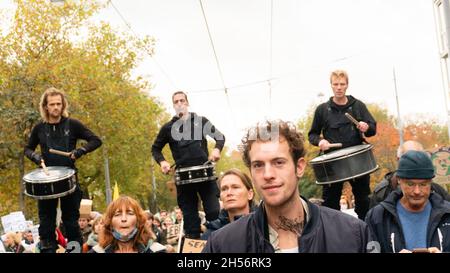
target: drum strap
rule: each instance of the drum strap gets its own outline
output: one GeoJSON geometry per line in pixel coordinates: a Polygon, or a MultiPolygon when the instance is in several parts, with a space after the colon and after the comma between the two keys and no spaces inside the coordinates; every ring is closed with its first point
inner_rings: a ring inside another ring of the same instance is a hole
{"type": "MultiPolygon", "coordinates": [[[[66,152],[70,152],[70,126],[69,119],[68,117],[60,127],[55,131],[56,126],[46,123],[45,125],[46,145],[48,149],[52,148],[53,149],[62,150],[66,152]],[[51,132],[53,127],[53,133],[51,132]]],[[[73,166],[72,160],[68,158],[57,155],[50,154],[47,149],[46,154],[46,160],[50,165],[54,165],[73,166]]]]}
{"type": "MultiPolygon", "coordinates": [[[[349,108],[345,111],[347,112],[354,117],[358,121],[362,120],[361,110],[359,104],[359,102],[356,102],[353,106],[347,107],[349,108]]],[[[327,106],[323,114],[324,118],[324,123],[325,125],[324,130],[325,130],[330,126],[329,123],[330,123],[329,118],[332,113],[330,112],[332,112],[331,107],[332,109],[331,103],[332,102],[328,101],[327,106]]],[[[371,144],[365,139],[364,134],[360,132],[360,136],[362,143],[369,144],[371,144]]]]}

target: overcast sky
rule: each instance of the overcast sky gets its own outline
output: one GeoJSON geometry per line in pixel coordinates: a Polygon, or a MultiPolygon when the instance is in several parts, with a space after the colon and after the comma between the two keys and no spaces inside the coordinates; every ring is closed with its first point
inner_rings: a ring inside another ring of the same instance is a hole
{"type": "MultiPolygon", "coordinates": [[[[215,59],[199,0],[113,0],[118,12],[111,5],[95,18],[109,22],[121,30],[128,30],[119,13],[123,16],[137,35],[150,35],[156,38],[155,58],[146,58],[135,73],[148,77],[155,86],[151,93],[159,99],[172,114],[171,95],[177,89],[188,91],[192,111],[209,118],[227,137],[229,146],[234,148],[244,133],[244,129],[265,118],[278,118],[295,121],[305,116],[309,107],[327,99],[332,93],[329,83],[329,73],[336,68],[348,70],[350,80],[347,93],[367,103],[377,103],[388,109],[390,113],[396,115],[393,70],[395,66],[401,117],[414,116],[446,122],[445,97],[442,83],[432,5],[432,0],[374,0],[370,1],[350,0],[274,0],[272,10],[270,0],[203,0],[203,6],[216,51],[222,78],[215,59]],[[268,82],[271,78],[272,90],[270,97],[268,82]],[[224,84],[228,89],[228,97],[224,90],[224,84]]],[[[7,5],[12,0],[2,0],[0,7],[7,5]]]]}

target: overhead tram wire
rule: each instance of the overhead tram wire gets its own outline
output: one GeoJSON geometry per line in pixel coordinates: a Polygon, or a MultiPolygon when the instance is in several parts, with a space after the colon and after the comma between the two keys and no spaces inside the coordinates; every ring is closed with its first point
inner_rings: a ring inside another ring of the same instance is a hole
{"type": "MultiPolygon", "coordinates": [[[[158,68],[166,78],[175,90],[178,90],[177,86],[175,84],[172,80],[171,78],[162,67],[158,61],[157,61],[156,57],[147,52],[147,53],[154,62],[158,68]]],[[[122,14],[112,1],[113,0],[108,0],[108,4],[112,4],[111,5],[116,12],[133,35],[137,38],[139,38],[139,37],[135,32],[122,14]]]]}
{"type": "MultiPolygon", "coordinates": [[[[245,87],[257,85],[264,84],[273,80],[275,79],[265,79],[267,80],[263,80],[245,83],[232,86],[231,86],[226,89],[230,90],[245,87]]],[[[223,88],[213,88],[215,89],[210,89],[196,90],[190,91],[191,95],[193,93],[206,93],[223,91],[223,88]]]]}
{"type": "Polygon", "coordinates": [[[271,117],[272,113],[272,87],[271,80],[272,76],[273,60],[273,0],[270,0],[270,17],[269,44],[269,76],[267,81],[269,89],[269,114],[271,117]]]}
{"type": "Polygon", "coordinates": [[[199,2],[203,16],[210,41],[211,45],[214,55],[216,61],[216,65],[222,82],[223,88],[224,91],[227,99],[228,106],[230,111],[234,126],[236,127],[236,123],[230,101],[228,93],[228,88],[226,87],[222,71],[220,65],[219,61],[215,48],[211,33],[209,27],[204,9],[202,2],[202,0],[199,0],[199,2]]]}

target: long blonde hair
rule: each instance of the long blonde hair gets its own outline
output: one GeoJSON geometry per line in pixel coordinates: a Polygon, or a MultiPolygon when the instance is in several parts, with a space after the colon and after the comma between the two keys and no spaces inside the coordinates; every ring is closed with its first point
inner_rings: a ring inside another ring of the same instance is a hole
{"type": "Polygon", "coordinates": [[[48,97],[51,96],[57,96],[57,95],[61,96],[62,100],[63,107],[62,108],[62,116],[66,118],[69,116],[68,111],[69,105],[64,92],[60,90],[53,87],[50,87],[42,94],[39,105],[40,114],[43,121],[48,123],[49,121],[49,114],[46,108],[48,101],[48,97]]]}

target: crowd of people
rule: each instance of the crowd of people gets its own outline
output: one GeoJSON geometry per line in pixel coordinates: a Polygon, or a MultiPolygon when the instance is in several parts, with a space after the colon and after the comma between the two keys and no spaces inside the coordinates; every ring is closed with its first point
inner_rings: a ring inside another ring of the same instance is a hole
{"type": "MultiPolygon", "coordinates": [[[[143,209],[137,201],[129,196],[121,196],[109,204],[104,213],[93,213],[89,216],[79,214],[81,192],[76,176],[74,189],[61,195],[56,194],[53,198],[38,196],[39,220],[39,240],[28,230],[23,233],[8,232],[2,236],[5,252],[33,252],[136,253],[182,252],[184,240],[202,240],[205,246],[200,250],[205,253],[284,253],[339,252],[362,253],[366,252],[401,253],[420,252],[437,253],[450,251],[450,196],[444,188],[433,182],[435,172],[430,156],[417,141],[407,141],[399,146],[397,153],[398,168],[387,173],[371,194],[369,183],[371,170],[359,175],[324,183],[322,199],[307,199],[301,194],[299,184],[308,165],[305,158],[306,152],[305,137],[292,123],[280,120],[259,123],[248,130],[241,144],[242,159],[249,172],[232,168],[225,171],[217,178],[212,170],[219,159],[226,137],[206,118],[188,111],[189,101],[186,92],[178,91],[171,96],[176,115],[167,123],[163,125],[152,146],[152,155],[161,168],[162,173],[174,175],[177,193],[177,206],[171,211],[161,210],[155,213],[143,209]],[[171,165],[161,151],[167,144],[170,148],[175,164],[171,165]],[[353,198],[349,199],[342,191],[345,180],[351,184],[353,198]],[[61,200],[62,217],[60,226],[56,225],[57,199],[61,200]],[[207,136],[216,141],[212,152],[208,151],[207,136]],[[200,201],[205,212],[198,211],[200,201]]],[[[84,155],[95,150],[102,144],[99,138],[79,121],[69,118],[67,114],[68,103],[63,92],[51,87],[42,96],[40,109],[43,121],[34,127],[25,151],[27,157],[46,171],[46,165],[70,167],[76,170],[75,161],[84,155]],[[75,148],[78,138],[88,141],[83,147],[75,148]],[[40,144],[41,155],[34,151],[40,144]],[[60,150],[55,156],[54,149],[60,150]]],[[[363,102],[346,94],[350,78],[344,70],[332,71],[329,79],[333,97],[317,107],[308,137],[310,143],[320,148],[321,154],[332,155],[334,151],[368,144],[367,138],[376,135],[376,122],[363,102]]]]}

